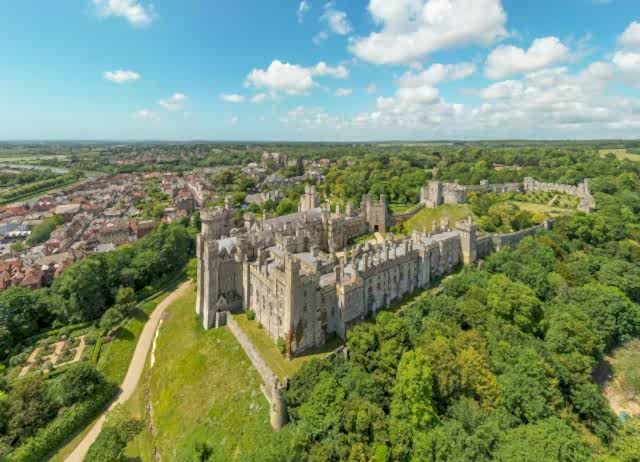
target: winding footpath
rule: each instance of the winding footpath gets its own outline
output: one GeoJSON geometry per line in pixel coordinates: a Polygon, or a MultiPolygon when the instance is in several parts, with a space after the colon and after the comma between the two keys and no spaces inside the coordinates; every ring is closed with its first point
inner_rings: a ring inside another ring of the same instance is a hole
{"type": "Polygon", "coordinates": [[[172,304],[175,300],[187,294],[193,287],[191,282],[187,281],[158,304],[150,316],[144,327],[137,344],[126,375],[121,386],[121,391],[117,398],[99,418],[90,430],[70,455],[66,458],[65,462],[82,462],[90,447],[100,434],[108,412],[116,406],[125,402],[129,399],[135,390],[139,382],[142,375],[147,357],[155,336],[157,328],[164,312],[168,306],[172,304]]]}

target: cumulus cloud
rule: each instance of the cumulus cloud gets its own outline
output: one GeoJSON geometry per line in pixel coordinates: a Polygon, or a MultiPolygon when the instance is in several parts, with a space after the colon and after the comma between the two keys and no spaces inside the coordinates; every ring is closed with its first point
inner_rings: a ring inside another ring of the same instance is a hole
{"type": "Polygon", "coordinates": [[[488,45],[508,35],[505,26],[507,17],[500,0],[370,0],[368,8],[375,22],[381,25],[381,30],[366,37],[357,39],[352,43],[350,50],[362,60],[379,64],[407,64],[415,62],[436,51],[471,44],[488,45]]]}
{"type": "Polygon", "coordinates": [[[159,101],[159,104],[167,110],[170,111],[178,111],[183,109],[185,100],[186,100],[186,96],[182,93],[174,93],[171,97],[159,101]]]}
{"type": "Polygon", "coordinates": [[[123,83],[127,82],[136,81],[140,79],[140,74],[136,72],[128,70],[118,70],[114,71],[108,71],[103,74],[104,79],[116,83],[123,83]]]}
{"type": "Polygon", "coordinates": [[[139,120],[155,120],[158,118],[157,117],[156,113],[148,109],[142,109],[137,111],[132,114],[132,117],[139,120]]]}
{"type": "Polygon", "coordinates": [[[92,0],[97,12],[99,16],[107,18],[110,17],[120,17],[125,19],[131,24],[135,26],[145,26],[151,24],[155,15],[151,4],[145,6],[137,0],[92,0]]]}
{"type": "Polygon", "coordinates": [[[334,67],[329,66],[325,62],[321,61],[314,67],[312,71],[314,75],[323,76],[331,76],[335,78],[342,79],[348,77],[349,73],[348,69],[345,66],[341,65],[334,67]]]}
{"type": "Polygon", "coordinates": [[[633,21],[628,27],[618,38],[618,42],[622,47],[627,48],[635,48],[640,49],[640,23],[633,21]]]}
{"type": "Polygon", "coordinates": [[[339,35],[345,35],[351,32],[352,29],[345,12],[337,10],[332,7],[328,7],[322,15],[321,20],[325,22],[331,31],[339,35]]]}
{"type": "Polygon", "coordinates": [[[251,102],[255,104],[261,103],[262,102],[266,99],[268,95],[264,93],[257,93],[259,94],[255,94],[251,99],[251,102]]]}
{"type": "Polygon", "coordinates": [[[623,73],[626,77],[633,80],[635,85],[638,85],[637,79],[640,79],[640,53],[623,51],[619,51],[614,54],[612,61],[623,73]]]}
{"type": "Polygon", "coordinates": [[[315,35],[312,39],[312,41],[315,45],[319,45],[323,42],[329,38],[329,34],[325,31],[321,31],[315,35]]]}
{"type": "Polygon", "coordinates": [[[409,71],[402,75],[397,81],[398,85],[402,87],[418,87],[426,85],[435,85],[441,82],[449,80],[461,80],[473,74],[477,67],[472,63],[444,64],[437,63],[432,65],[427,69],[419,73],[409,71]]]}
{"type": "Polygon", "coordinates": [[[237,94],[221,94],[220,97],[223,101],[231,103],[236,103],[236,104],[245,102],[245,98],[243,95],[237,94]]]}
{"type": "Polygon", "coordinates": [[[335,91],[335,95],[339,97],[341,97],[350,96],[352,93],[352,89],[348,88],[340,88],[335,91]]]}
{"type": "Polygon", "coordinates": [[[515,98],[522,95],[523,87],[522,81],[509,80],[508,81],[498,82],[493,84],[481,91],[481,96],[486,99],[492,99],[515,98]]]}
{"type": "Polygon", "coordinates": [[[294,64],[274,60],[267,69],[253,69],[248,75],[245,80],[245,86],[253,87],[270,91],[275,95],[282,93],[290,95],[302,95],[307,93],[314,85],[313,76],[330,76],[336,78],[344,78],[348,76],[348,70],[343,66],[331,67],[324,62],[320,62],[312,67],[305,67],[294,64]]]}
{"type": "Polygon", "coordinates": [[[310,9],[311,7],[309,0],[302,0],[299,4],[297,11],[297,19],[299,23],[302,23],[306,14],[310,9]]]}
{"type": "MultiPolygon", "coordinates": [[[[433,86],[415,87],[411,86],[399,87],[394,96],[377,98],[373,111],[360,114],[349,122],[355,130],[367,130],[377,136],[422,138],[427,137],[475,138],[544,137],[555,136],[559,138],[623,135],[628,135],[640,126],[640,103],[636,100],[610,95],[608,91],[615,75],[613,65],[605,62],[594,62],[579,72],[572,73],[565,67],[548,68],[526,73],[520,79],[497,82],[479,91],[485,102],[475,106],[469,106],[446,101],[433,86]]],[[[398,78],[397,85],[403,81],[398,78]]]]}
{"type": "Polygon", "coordinates": [[[547,37],[534,40],[528,51],[511,45],[503,45],[498,47],[491,52],[487,59],[485,72],[488,78],[495,80],[501,79],[511,75],[539,70],[565,60],[569,59],[569,50],[557,37],[547,37]]]}

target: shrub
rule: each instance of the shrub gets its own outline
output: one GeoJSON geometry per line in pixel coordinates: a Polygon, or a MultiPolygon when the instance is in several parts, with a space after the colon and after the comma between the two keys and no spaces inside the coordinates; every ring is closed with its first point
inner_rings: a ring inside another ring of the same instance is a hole
{"type": "Polygon", "coordinates": [[[45,427],[39,430],[35,436],[29,438],[6,459],[11,462],[40,462],[62,445],[72,433],[89,424],[99,412],[103,410],[116,394],[118,389],[115,385],[107,383],[87,400],[78,403],[70,407],[62,414],[45,427]]]}
{"type": "Polygon", "coordinates": [[[14,367],[22,365],[27,361],[29,355],[28,352],[25,352],[14,356],[10,358],[9,363],[10,366],[14,367]]]}
{"type": "Polygon", "coordinates": [[[247,316],[248,320],[252,320],[251,321],[255,320],[256,316],[256,314],[254,310],[250,309],[247,312],[247,316]]]}
{"type": "Polygon", "coordinates": [[[277,340],[277,347],[281,354],[284,354],[286,350],[286,345],[285,340],[281,337],[280,336],[277,340]]]}

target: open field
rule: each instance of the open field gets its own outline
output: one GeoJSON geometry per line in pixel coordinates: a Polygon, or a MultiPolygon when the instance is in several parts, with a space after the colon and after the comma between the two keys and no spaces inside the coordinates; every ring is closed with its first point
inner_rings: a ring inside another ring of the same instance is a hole
{"type": "Polygon", "coordinates": [[[610,356],[604,360],[611,366],[608,377],[600,377],[599,380],[606,379],[604,391],[612,409],[619,415],[623,413],[632,416],[640,416],[640,340],[633,340],[620,347],[610,356]]]}
{"type": "Polygon", "coordinates": [[[620,149],[599,149],[599,153],[601,157],[605,157],[608,154],[613,154],[619,160],[628,160],[633,161],[640,162],[640,154],[635,154],[630,152],[625,148],[620,149]]]}
{"type": "Polygon", "coordinates": [[[338,339],[330,341],[321,348],[290,360],[285,359],[283,355],[279,352],[276,345],[271,337],[262,329],[258,327],[259,323],[256,321],[250,321],[245,313],[237,315],[234,315],[234,319],[246,334],[275,374],[282,380],[286,377],[290,377],[299,369],[302,364],[315,358],[321,357],[336,349],[341,343],[338,339]]]}
{"type": "Polygon", "coordinates": [[[228,329],[204,330],[194,312],[196,295],[194,291],[178,300],[168,308],[157,341],[154,365],[151,370],[150,396],[153,407],[153,422],[156,432],[154,443],[162,460],[180,461],[193,460],[195,445],[204,443],[213,449],[213,461],[240,461],[247,452],[260,448],[269,437],[272,431],[269,422],[268,402],[260,391],[260,378],[242,349],[228,329]]]}
{"type": "Polygon", "coordinates": [[[410,233],[414,230],[421,231],[426,227],[427,232],[432,232],[434,223],[438,226],[442,218],[448,218],[451,226],[455,226],[455,222],[465,219],[472,214],[471,209],[467,204],[462,205],[442,205],[434,209],[426,208],[422,209],[418,213],[403,224],[403,229],[406,233],[410,233]]]}
{"type": "Polygon", "coordinates": [[[566,208],[551,206],[544,204],[529,202],[512,201],[510,202],[517,206],[522,210],[535,214],[536,213],[543,213],[553,218],[558,216],[567,215],[575,212],[575,209],[566,208]]]}

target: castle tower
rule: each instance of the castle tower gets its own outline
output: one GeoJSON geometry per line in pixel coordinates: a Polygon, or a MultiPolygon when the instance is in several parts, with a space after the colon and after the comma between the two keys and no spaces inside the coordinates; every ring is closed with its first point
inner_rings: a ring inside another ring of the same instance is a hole
{"type": "Polygon", "coordinates": [[[288,415],[285,401],[282,393],[280,384],[276,383],[272,390],[270,406],[270,422],[273,429],[277,431],[284,427],[288,421],[288,415]]]}
{"type": "Polygon", "coordinates": [[[311,210],[320,207],[320,198],[317,193],[314,185],[306,185],[304,194],[300,197],[300,203],[298,209],[299,212],[303,212],[311,210]]]}
{"type": "Polygon", "coordinates": [[[468,219],[457,223],[457,228],[460,234],[460,238],[462,249],[464,265],[468,265],[474,263],[477,259],[477,225],[470,215],[468,219]]]}
{"type": "Polygon", "coordinates": [[[435,208],[444,202],[443,193],[442,183],[439,181],[429,181],[427,185],[423,186],[421,189],[421,203],[425,204],[426,208],[435,208]]]}
{"type": "Polygon", "coordinates": [[[379,202],[374,202],[369,194],[368,194],[363,197],[361,208],[366,220],[369,225],[369,232],[379,232],[383,233],[387,232],[387,210],[386,199],[384,195],[381,195],[379,202]]]}

